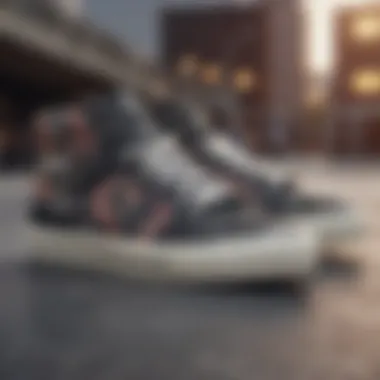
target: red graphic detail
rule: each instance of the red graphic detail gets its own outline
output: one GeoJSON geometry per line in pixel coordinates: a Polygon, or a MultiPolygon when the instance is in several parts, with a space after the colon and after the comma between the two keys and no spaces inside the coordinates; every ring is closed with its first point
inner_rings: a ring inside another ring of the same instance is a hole
{"type": "Polygon", "coordinates": [[[110,178],[99,185],[93,192],[90,198],[90,202],[91,214],[95,221],[100,222],[105,229],[109,231],[114,231],[118,230],[118,224],[112,206],[112,196],[116,185],[117,187],[117,180],[114,178],[110,178]]]}
{"type": "Polygon", "coordinates": [[[54,191],[53,186],[51,182],[48,178],[41,176],[41,177],[37,179],[35,189],[35,196],[38,200],[45,201],[50,200],[52,199],[54,195],[54,191]]]}
{"type": "Polygon", "coordinates": [[[153,209],[145,222],[140,229],[140,237],[144,239],[153,239],[161,234],[169,227],[172,220],[173,212],[172,206],[168,203],[159,203],[154,206],[153,209]]]}

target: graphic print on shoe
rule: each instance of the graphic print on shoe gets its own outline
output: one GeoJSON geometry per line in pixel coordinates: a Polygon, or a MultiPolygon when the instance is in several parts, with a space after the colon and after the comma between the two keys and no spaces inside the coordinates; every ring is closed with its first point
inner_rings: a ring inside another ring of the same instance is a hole
{"type": "Polygon", "coordinates": [[[54,149],[49,149],[49,154],[42,154],[41,175],[51,181],[54,196],[43,202],[36,202],[44,212],[48,224],[55,220],[56,225],[77,226],[146,239],[212,239],[234,231],[241,233],[253,225],[247,218],[247,210],[231,184],[208,171],[189,157],[176,140],[162,133],[146,114],[145,109],[131,104],[124,95],[111,94],[82,102],[78,113],[73,112],[74,107],[66,107],[56,114],[47,114],[51,127],[51,135],[54,149]]]}
{"type": "Polygon", "coordinates": [[[90,195],[90,217],[96,225],[101,230],[113,233],[120,233],[128,235],[134,235],[139,238],[144,239],[153,239],[165,233],[172,220],[172,209],[170,202],[161,200],[159,196],[156,196],[139,181],[128,177],[116,174],[111,176],[97,186],[90,195]]]}
{"type": "Polygon", "coordinates": [[[93,168],[98,154],[98,142],[95,134],[90,126],[86,121],[79,108],[74,105],[57,110],[53,110],[37,116],[34,126],[37,148],[39,155],[39,159],[37,167],[37,177],[34,192],[34,209],[40,210],[39,215],[44,215],[51,223],[53,219],[59,223],[64,221],[68,222],[82,219],[85,208],[84,202],[80,197],[80,191],[87,179],[89,168],[93,168]]]}

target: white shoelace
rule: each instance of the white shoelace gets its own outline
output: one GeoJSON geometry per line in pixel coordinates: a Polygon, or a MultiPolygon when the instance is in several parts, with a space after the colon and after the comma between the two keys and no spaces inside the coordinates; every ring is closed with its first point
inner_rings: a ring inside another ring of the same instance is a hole
{"type": "MultiPolygon", "coordinates": [[[[228,185],[207,175],[205,171],[194,163],[180,148],[176,140],[168,135],[159,139],[155,139],[142,147],[138,153],[140,157],[143,168],[147,173],[160,176],[160,180],[164,183],[173,186],[183,193],[193,202],[197,204],[204,204],[224,196],[228,190],[228,185]]],[[[126,155],[128,155],[128,151],[125,151],[126,155]]]]}
{"type": "Polygon", "coordinates": [[[237,167],[256,177],[261,177],[265,178],[274,185],[280,185],[287,182],[286,175],[279,170],[276,169],[271,165],[265,162],[258,157],[252,158],[249,152],[243,149],[232,140],[221,134],[213,133],[209,137],[206,143],[211,152],[215,154],[217,159],[224,161],[227,165],[230,162],[237,167]]]}

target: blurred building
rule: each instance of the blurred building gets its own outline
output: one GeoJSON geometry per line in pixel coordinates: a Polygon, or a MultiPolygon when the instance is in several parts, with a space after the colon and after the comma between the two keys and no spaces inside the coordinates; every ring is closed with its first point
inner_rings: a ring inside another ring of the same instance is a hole
{"type": "Polygon", "coordinates": [[[84,0],[52,0],[62,11],[71,16],[82,16],[84,11],[84,0]]]}
{"type": "Polygon", "coordinates": [[[123,82],[127,82],[136,76],[130,73],[134,61],[124,45],[81,17],[82,1],[64,0],[17,0],[0,0],[0,7],[0,131],[2,152],[6,150],[16,161],[32,147],[30,135],[30,120],[35,110],[44,106],[67,100],[79,98],[89,93],[101,91],[123,82]]]}
{"type": "Polygon", "coordinates": [[[326,130],[326,141],[332,153],[354,155],[371,155],[380,153],[380,21],[380,5],[369,5],[365,6],[358,6],[342,9],[335,15],[336,31],[335,35],[336,57],[335,77],[331,102],[330,121],[326,130]]]}
{"type": "Polygon", "coordinates": [[[180,77],[211,87],[225,86],[237,94],[241,110],[244,129],[253,146],[264,151],[299,148],[302,142],[298,139],[302,106],[303,83],[302,78],[303,63],[302,18],[300,6],[297,0],[267,1],[261,0],[247,6],[231,5],[223,5],[176,7],[165,8],[162,15],[162,53],[164,64],[180,77]]]}

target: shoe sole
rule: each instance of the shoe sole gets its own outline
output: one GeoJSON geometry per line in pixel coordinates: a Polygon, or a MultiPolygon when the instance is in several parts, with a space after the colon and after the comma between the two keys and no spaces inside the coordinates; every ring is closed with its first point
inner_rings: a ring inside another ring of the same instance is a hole
{"type": "Polygon", "coordinates": [[[217,242],[171,243],[152,243],[117,237],[105,237],[98,234],[50,229],[32,226],[29,231],[32,248],[31,257],[34,261],[100,271],[140,278],[175,281],[195,281],[200,282],[277,279],[296,280],[304,281],[313,272],[319,261],[320,246],[318,237],[310,229],[285,226],[254,236],[237,239],[227,239],[217,242]]]}
{"type": "Polygon", "coordinates": [[[321,238],[322,249],[325,250],[333,247],[337,247],[341,244],[345,244],[359,237],[364,230],[364,224],[359,216],[350,208],[348,207],[339,211],[332,212],[319,215],[313,215],[293,218],[298,222],[302,222],[314,229],[321,238]]]}

